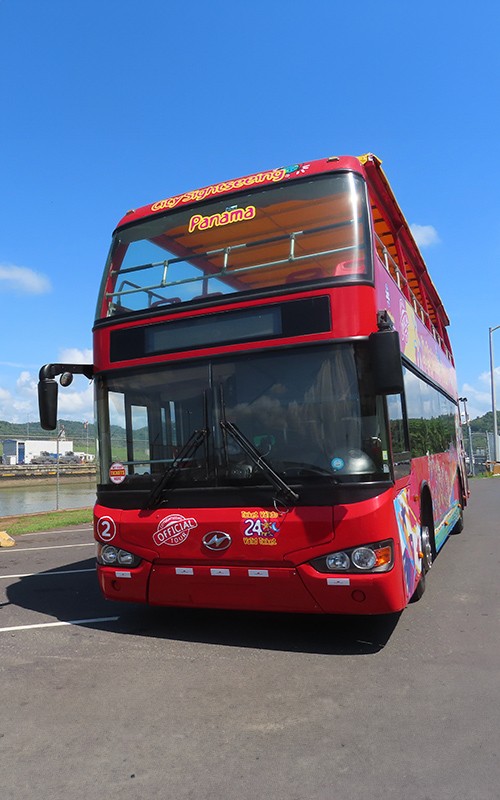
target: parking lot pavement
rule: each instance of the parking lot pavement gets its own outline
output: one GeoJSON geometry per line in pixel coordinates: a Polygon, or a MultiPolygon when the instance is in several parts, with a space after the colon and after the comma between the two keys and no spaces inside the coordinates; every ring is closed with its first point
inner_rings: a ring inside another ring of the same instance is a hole
{"type": "MultiPolygon", "coordinates": [[[[139,629],[160,630],[165,616],[164,610],[111,602],[103,599],[98,586],[95,568],[95,545],[91,528],[87,526],[73,529],[43,532],[19,536],[15,547],[0,552],[0,589],[3,599],[1,604],[0,633],[78,624],[135,633],[139,629]]],[[[186,637],[190,637],[237,643],[241,632],[241,614],[235,612],[171,609],[169,613],[169,624],[182,630],[186,626],[186,637]],[[217,624],[212,633],[206,623],[215,619],[219,620],[225,632],[217,624]]],[[[243,615],[246,623],[244,641],[263,646],[278,647],[283,634],[286,648],[290,626],[295,627],[297,616],[250,614],[243,615]],[[263,620],[271,624],[268,635],[262,627],[263,620]]],[[[345,641],[342,637],[331,647],[350,650],[374,652],[384,646],[393,629],[399,614],[382,621],[375,629],[369,622],[370,635],[363,635],[361,644],[349,633],[345,641]]],[[[319,621],[315,618],[301,617],[309,633],[319,621]]],[[[363,627],[364,620],[349,621],[349,630],[355,625],[363,627]]]]}
{"type": "Polygon", "coordinates": [[[450,538],[432,568],[423,599],[400,614],[381,619],[315,617],[147,608],[106,602],[101,596],[94,572],[94,548],[90,528],[20,537],[15,547],[0,551],[0,676],[2,695],[0,710],[1,800],[144,800],[255,800],[256,795],[275,800],[331,800],[335,797],[398,800],[410,793],[413,800],[497,800],[500,782],[498,689],[500,653],[500,598],[498,540],[499,501],[496,481],[475,481],[464,533],[450,538]]]}
{"type": "Polygon", "coordinates": [[[95,545],[90,526],[82,527],[60,531],[50,531],[24,535],[17,538],[15,547],[0,552],[0,593],[2,614],[0,618],[0,633],[37,627],[56,626],[85,619],[116,618],[116,614],[111,614],[98,590],[95,569],[95,545]]]}

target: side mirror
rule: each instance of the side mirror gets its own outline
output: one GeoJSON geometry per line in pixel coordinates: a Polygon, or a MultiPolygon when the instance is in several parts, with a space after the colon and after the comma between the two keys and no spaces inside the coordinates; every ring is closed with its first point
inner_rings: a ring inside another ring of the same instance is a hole
{"type": "Polygon", "coordinates": [[[38,382],[38,397],[40,421],[41,427],[45,430],[55,430],[57,425],[57,412],[58,384],[54,379],[44,378],[38,382]]]}
{"type": "Polygon", "coordinates": [[[370,358],[376,393],[386,395],[403,393],[404,389],[403,371],[398,331],[393,330],[383,330],[369,335],[369,346],[370,358]]]}
{"type": "Polygon", "coordinates": [[[73,364],[46,364],[41,368],[39,373],[38,394],[40,422],[41,426],[44,430],[55,430],[57,426],[57,409],[58,387],[57,383],[54,379],[56,375],[61,375],[61,385],[65,387],[69,386],[72,382],[74,374],[83,374],[90,380],[93,376],[93,366],[90,364],[77,365],[73,364]]]}

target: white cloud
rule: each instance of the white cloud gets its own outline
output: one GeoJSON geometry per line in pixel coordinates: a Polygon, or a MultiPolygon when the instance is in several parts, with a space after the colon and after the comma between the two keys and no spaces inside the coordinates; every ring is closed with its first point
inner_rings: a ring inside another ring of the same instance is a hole
{"type": "MultiPolygon", "coordinates": [[[[38,420],[38,368],[31,364],[25,364],[9,362],[0,362],[0,366],[18,369],[17,377],[13,374],[11,379],[3,378],[0,388],[0,419],[17,423],[25,423],[29,420],[33,422],[38,420]]],[[[92,420],[94,415],[93,387],[87,378],[81,375],[75,375],[74,383],[68,388],[59,387],[58,398],[58,417],[83,421],[85,419],[92,420]]],[[[92,348],[65,347],[59,351],[58,361],[74,364],[91,364],[93,360],[92,348]]]]}
{"type": "Polygon", "coordinates": [[[79,364],[89,364],[93,363],[93,354],[92,349],[65,348],[60,351],[59,357],[60,363],[79,364]]]}
{"type": "Polygon", "coordinates": [[[44,294],[50,292],[52,287],[48,278],[42,274],[35,271],[29,268],[4,263],[0,265],[0,292],[11,292],[19,294],[44,294]]]}
{"type": "Polygon", "coordinates": [[[86,388],[80,391],[73,391],[66,389],[60,388],[59,394],[58,413],[58,418],[67,418],[81,420],[88,419],[93,420],[93,387],[90,383],[86,388]]]}
{"type": "Polygon", "coordinates": [[[36,419],[38,414],[37,407],[37,394],[36,383],[27,372],[22,372],[17,381],[15,392],[0,386],[0,419],[12,422],[22,423],[26,421],[28,417],[32,420],[36,419]]]}
{"type": "MultiPolygon", "coordinates": [[[[483,415],[492,410],[491,383],[490,371],[479,374],[476,384],[463,383],[459,395],[467,398],[467,407],[469,418],[474,419],[483,415]]],[[[495,367],[495,382],[497,411],[500,410],[500,367],[495,367]]]]}
{"type": "Polygon", "coordinates": [[[425,225],[411,224],[410,227],[412,233],[418,246],[423,248],[429,246],[440,243],[440,238],[435,228],[431,225],[425,225]]]}
{"type": "Polygon", "coordinates": [[[16,391],[12,398],[12,405],[15,411],[16,415],[21,417],[21,422],[29,414],[34,413],[34,410],[37,406],[37,380],[27,371],[22,371],[19,376],[16,382],[16,391]]]}
{"type": "Polygon", "coordinates": [[[27,391],[36,392],[36,382],[29,371],[24,370],[20,374],[17,380],[16,385],[20,392],[27,391]]]}
{"type": "Polygon", "coordinates": [[[38,367],[35,365],[18,363],[16,362],[0,361],[0,367],[4,367],[18,369],[22,369],[26,367],[30,368],[31,369],[35,369],[38,367]]]}
{"type": "MultiPolygon", "coordinates": [[[[0,419],[17,423],[33,422],[38,420],[38,405],[37,376],[24,369],[19,375],[12,388],[0,387],[0,419]]],[[[73,419],[78,421],[93,420],[94,410],[93,386],[85,377],[76,375],[74,382],[70,388],[59,387],[58,400],[58,418],[73,419]]]]}

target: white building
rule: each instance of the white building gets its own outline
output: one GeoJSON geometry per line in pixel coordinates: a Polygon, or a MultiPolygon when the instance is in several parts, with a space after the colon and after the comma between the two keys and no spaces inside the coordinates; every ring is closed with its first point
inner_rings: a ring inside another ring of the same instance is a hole
{"type": "Polygon", "coordinates": [[[94,461],[95,461],[95,456],[94,454],[90,454],[82,451],[76,451],[75,450],[74,455],[79,458],[82,463],[90,463],[94,461]]]}
{"type": "MultiPolygon", "coordinates": [[[[3,442],[3,451],[2,464],[7,465],[30,464],[33,459],[39,457],[42,452],[47,452],[56,459],[57,457],[57,439],[41,440],[15,439],[5,439],[3,442]]],[[[59,439],[59,456],[63,456],[73,452],[73,440],[59,439]]]]}

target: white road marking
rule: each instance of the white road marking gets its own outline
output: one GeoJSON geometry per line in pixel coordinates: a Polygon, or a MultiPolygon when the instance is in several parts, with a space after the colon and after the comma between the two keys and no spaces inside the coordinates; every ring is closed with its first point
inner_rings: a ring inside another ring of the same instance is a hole
{"type": "Polygon", "coordinates": [[[62,621],[46,623],[33,624],[7,627],[0,628],[0,633],[5,632],[10,632],[33,629],[52,627],[76,625],[83,625],[96,623],[117,621],[119,619],[118,615],[113,617],[94,618],[66,621],[62,621]]]}
{"type": "Polygon", "coordinates": [[[88,568],[90,569],[70,570],[62,570],[46,572],[37,572],[20,574],[4,575],[0,575],[0,579],[17,579],[36,576],[54,576],[74,574],[91,572],[94,573],[96,572],[95,568],[88,568]]]}
{"type": "Polygon", "coordinates": [[[35,536],[52,535],[60,533],[84,533],[93,531],[92,527],[87,528],[65,529],[58,529],[46,531],[41,531],[23,534],[18,534],[15,538],[19,540],[29,536],[35,536]]]}
{"type": "Polygon", "coordinates": [[[32,552],[41,550],[60,549],[68,548],[85,547],[95,547],[95,543],[94,541],[90,543],[84,543],[65,545],[39,546],[41,547],[16,548],[12,550],[12,554],[16,554],[20,552],[32,552]]]}

